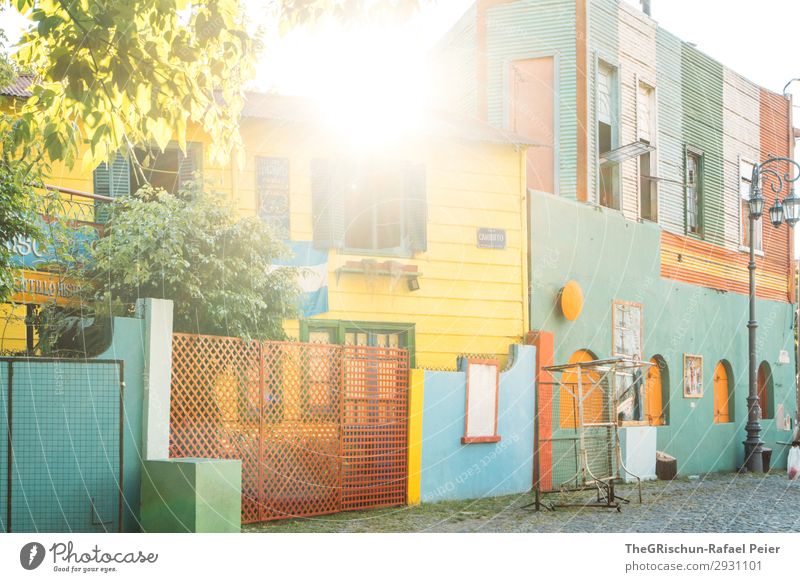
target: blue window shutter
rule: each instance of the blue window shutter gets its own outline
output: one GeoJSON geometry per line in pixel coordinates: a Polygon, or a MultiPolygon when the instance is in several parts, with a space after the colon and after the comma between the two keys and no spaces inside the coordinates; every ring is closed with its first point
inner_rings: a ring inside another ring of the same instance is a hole
{"type": "Polygon", "coordinates": [[[341,172],[337,172],[335,163],[331,160],[312,160],[311,165],[313,236],[314,247],[318,249],[342,248],[344,240],[345,228],[344,205],[341,186],[341,172]]]}
{"type": "Polygon", "coordinates": [[[427,251],[427,195],[426,170],[424,164],[410,164],[406,170],[405,182],[406,222],[406,231],[410,250],[414,252],[427,251]]]}

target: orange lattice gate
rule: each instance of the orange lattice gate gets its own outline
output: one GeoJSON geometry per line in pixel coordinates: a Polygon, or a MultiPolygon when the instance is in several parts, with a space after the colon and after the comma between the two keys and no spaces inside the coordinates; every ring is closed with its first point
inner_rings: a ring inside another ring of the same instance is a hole
{"type": "Polygon", "coordinates": [[[175,334],[173,345],[170,456],[242,459],[242,519],[244,523],[298,516],[309,516],[339,511],[400,504],[405,502],[408,387],[408,352],[402,349],[281,342],[247,342],[236,338],[175,334]]]}

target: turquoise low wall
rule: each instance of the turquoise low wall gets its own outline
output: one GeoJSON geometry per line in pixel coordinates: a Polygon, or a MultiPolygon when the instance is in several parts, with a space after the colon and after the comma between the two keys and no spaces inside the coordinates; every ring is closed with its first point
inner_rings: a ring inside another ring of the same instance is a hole
{"type": "Polygon", "coordinates": [[[143,342],[145,325],[144,319],[122,318],[118,317],[114,319],[112,344],[98,359],[115,359],[124,361],[124,382],[123,455],[123,532],[139,532],[139,513],[140,509],[142,430],[144,354],[143,342]]]}
{"type": "Polygon", "coordinates": [[[535,370],[535,347],[514,345],[511,350],[511,367],[500,375],[498,414],[498,434],[502,439],[496,443],[462,444],[460,439],[464,436],[466,404],[466,372],[424,371],[424,401],[422,431],[421,502],[479,498],[526,492],[532,488],[535,398],[534,378],[535,370]]]}

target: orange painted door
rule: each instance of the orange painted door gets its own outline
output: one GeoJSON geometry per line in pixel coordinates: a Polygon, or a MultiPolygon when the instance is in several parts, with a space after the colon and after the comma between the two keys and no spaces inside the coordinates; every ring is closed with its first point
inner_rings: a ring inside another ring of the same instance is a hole
{"type": "Polygon", "coordinates": [[[646,378],[645,403],[645,409],[646,419],[651,426],[661,426],[663,423],[662,380],[661,371],[656,359],[649,362],[653,365],[649,367],[646,378]]]}
{"type": "Polygon", "coordinates": [[[510,128],[517,133],[542,145],[527,148],[527,184],[528,188],[551,193],[555,192],[555,126],[554,119],[555,111],[554,62],[552,57],[519,60],[511,64],[510,77],[510,97],[509,116],[510,128]]]}
{"type": "MultiPolygon", "coordinates": [[[[562,372],[562,385],[560,389],[559,408],[560,428],[576,428],[578,418],[578,401],[574,395],[578,395],[578,368],[562,372]]],[[[596,385],[599,379],[597,373],[591,373],[584,371],[581,378],[582,389],[585,396],[583,403],[584,413],[584,423],[597,422],[602,419],[603,392],[602,387],[596,385]]],[[[585,350],[580,350],[572,354],[568,362],[570,364],[591,361],[595,359],[591,353],[585,350]]]]}
{"type": "Polygon", "coordinates": [[[729,409],[729,388],[727,372],[726,368],[722,363],[718,363],[715,369],[713,382],[714,398],[714,423],[725,423],[730,422],[729,409]]]}

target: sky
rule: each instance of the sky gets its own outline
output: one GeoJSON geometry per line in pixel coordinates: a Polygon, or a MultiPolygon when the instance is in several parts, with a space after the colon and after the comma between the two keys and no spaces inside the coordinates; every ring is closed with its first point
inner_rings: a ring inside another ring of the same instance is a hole
{"type": "MultiPolygon", "coordinates": [[[[394,78],[400,80],[408,76],[424,78],[427,51],[472,4],[475,0],[426,0],[422,12],[406,23],[346,32],[326,26],[291,33],[281,39],[269,35],[267,45],[271,49],[261,58],[257,83],[260,88],[271,88],[294,93],[307,93],[328,89],[338,79],[341,85],[354,70],[361,74],[383,74],[378,68],[395,70],[394,78]]],[[[698,48],[755,82],[779,93],[788,80],[800,76],[800,1],[790,0],[652,0],[652,16],[660,25],[684,40],[696,43],[698,48]]],[[[18,38],[24,21],[13,11],[0,13],[0,25],[12,41],[18,38]]],[[[244,0],[251,22],[258,22],[270,0],[244,0]]],[[[791,87],[800,103],[800,81],[791,87]]],[[[638,7],[638,0],[623,0],[638,7]]]]}
{"type": "MultiPolygon", "coordinates": [[[[662,26],[680,38],[697,44],[698,48],[751,80],[776,92],[781,92],[787,81],[800,75],[800,3],[796,0],[762,0],[757,3],[745,0],[652,0],[652,16],[662,26]]],[[[321,71],[335,72],[345,53],[351,69],[356,61],[362,63],[361,71],[376,72],[374,64],[380,62],[384,68],[401,60],[419,69],[425,69],[425,53],[472,4],[475,0],[438,0],[427,4],[421,13],[404,25],[366,31],[363,37],[349,33],[299,31],[270,46],[277,47],[261,68],[259,85],[274,85],[287,92],[308,92],[298,80],[296,70],[311,71],[316,64],[321,71]],[[273,66],[277,61],[283,65],[273,66]]],[[[247,0],[247,5],[257,13],[260,0],[247,0]]],[[[800,81],[792,87],[800,103],[800,81]]],[[[638,0],[624,0],[638,7],[638,0]]]]}

